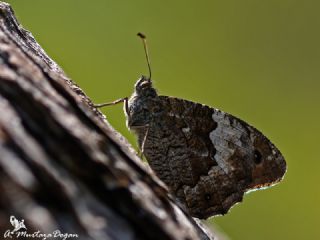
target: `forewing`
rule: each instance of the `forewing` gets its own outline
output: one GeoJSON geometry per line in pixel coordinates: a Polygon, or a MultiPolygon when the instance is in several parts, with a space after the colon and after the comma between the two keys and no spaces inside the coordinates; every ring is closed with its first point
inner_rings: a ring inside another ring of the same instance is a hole
{"type": "MultiPolygon", "coordinates": [[[[165,168],[160,166],[161,172],[157,171],[157,165],[154,170],[167,184],[194,217],[205,218],[213,215],[224,214],[237,202],[241,201],[244,193],[251,189],[268,186],[281,180],[286,170],[286,164],[279,150],[260,132],[240,119],[216,109],[200,104],[172,97],[160,96],[160,101],[165,111],[166,122],[161,118],[154,121],[155,126],[160,127],[161,131],[168,131],[167,135],[171,139],[164,139],[160,132],[151,126],[149,140],[159,134],[158,143],[162,144],[162,151],[166,157],[160,161],[156,161],[156,165],[166,164],[165,168]]],[[[148,160],[152,168],[152,155],[148,160]]]]}

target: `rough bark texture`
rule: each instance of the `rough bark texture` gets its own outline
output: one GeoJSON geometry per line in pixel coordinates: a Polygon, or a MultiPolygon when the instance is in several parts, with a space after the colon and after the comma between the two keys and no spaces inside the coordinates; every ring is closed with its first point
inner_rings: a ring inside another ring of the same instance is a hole
{"type": "Polygon", "coordinates": [[[23,219],[29,232],[39,231],[47,233],[57,229],[63,232],[78,233],[80,239],[214,239],[196,221],[181,210],[169,197],[166,189],[157,178],[147,172],[139,159],[129,145],[108,123],[104,116],[94,108],[90,99],[69,79],[55,62],[48,57],[29,32],[20,26],[8,4],[0,2],[0,179],[0,235],[12,227],[9,220],[12,215],[19,219],[23,219]]]}

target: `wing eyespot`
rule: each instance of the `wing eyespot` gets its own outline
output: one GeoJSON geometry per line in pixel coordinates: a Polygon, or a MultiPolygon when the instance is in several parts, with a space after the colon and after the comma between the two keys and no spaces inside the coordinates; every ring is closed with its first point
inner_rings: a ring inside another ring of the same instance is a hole
{"type": "Polygon", "coordinates": [[[211,199],[211,195],[209,194],[205,194],[204,197],[206,201],[210,201],[211,199]]]}
{"type": "Polygon", "coordinates": [[[256,165],[257,163],[257,165],[261,163],[262,161],[262,157],[261,153],[257,150],[255,150],[254,153],[254,161],[256,165]]]}

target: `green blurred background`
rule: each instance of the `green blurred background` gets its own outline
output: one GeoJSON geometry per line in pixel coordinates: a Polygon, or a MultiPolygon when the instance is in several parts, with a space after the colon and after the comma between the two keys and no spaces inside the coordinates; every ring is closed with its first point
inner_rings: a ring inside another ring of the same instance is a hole
{"type": "MultiPolygon", "coordinates": [[[[109,1],[59,0],[51,1],[35,0],[29,1],[8,1],[13,7],[20,22],[29,29],[49,55],[60,64],[67,74],[97,103],[114,100],[131,94],[136,79],[142,74],[148,74],[142,44],[135,34],[139,31],[144,32],[148,37],[155,85],[161,94],[175,96],[207,104],[231,113],[245,120],[264,132],[280,149],[286,158],[288,165],[288,171],[283,182],[275,187],[246,195],[243,203],[236,206],[226,215],[209,220],[225,232],[233,240],[267,239],[320,239],[320,206],[319,175],[320,157],[319,149],[320,119],[320,67],[320,26],[320,1],[274,0],[263,1],[237,0],[177,1],[117,0],[109,1]]],[[[135,138],[126,129],[122,106],[115,106],[103,110],[113,126],[129,139],[136,147],[135,138]]]]}

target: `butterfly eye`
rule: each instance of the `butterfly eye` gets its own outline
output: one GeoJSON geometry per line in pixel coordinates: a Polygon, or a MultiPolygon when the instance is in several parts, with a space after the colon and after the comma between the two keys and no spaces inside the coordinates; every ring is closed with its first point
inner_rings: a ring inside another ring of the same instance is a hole
{"type": "Polygon", "coordinates": [[[254,153],[254,160],[255,164],[260,164],[262,161],[262,157],[261,153],[257,150],[255,150],[254,153]]]}
{"type": "Polygon", "coordinates": [[[153,112],[156,113],[160,112],[161,110],[160,106],[158,105],[157,105],[153,108],[153,112]]]}
{"type": "Polygon", "coordinates": [[[144,107],[142,111],[144,115],[148,115],[149,113],[149,109],[145,108],[144,107]]]}

